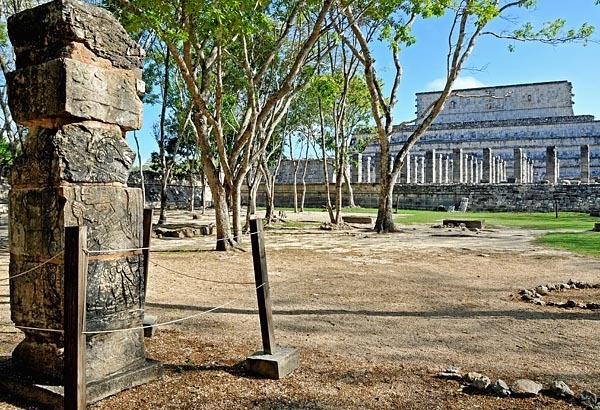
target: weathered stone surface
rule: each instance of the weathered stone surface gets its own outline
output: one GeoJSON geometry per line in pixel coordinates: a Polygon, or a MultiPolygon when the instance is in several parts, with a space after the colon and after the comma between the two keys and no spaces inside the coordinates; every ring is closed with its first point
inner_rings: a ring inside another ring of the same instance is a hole
{"type": "Polygon", "coordinates": [[[597,395],[592,392],[587,390],[583,390],[585,391],[582,391],[578,398],[581,405],[587,409],[591,409],[595,410],[598,408],[597,403],[598,405],[597,395]]]}
{"type": "Polygon", "coordinates": [[[511,387],[513,395],[521,397],[532,397],[538,395],[543,386],[539,383],[528,379],[520,379],[515,381],[511,387]]]}
{"type": "Polygon", "coordinates": [[[127,188],[108,186],[68,186],[70,187],[47,188],[13,189],[9,194],[9,218],[11,229],[9,241],[11,251],[21,258],[31,258],[42,261],[56,255],[64,249],[64,227],[83,225],[88,226],[88,250],[136,248],[141,246],[141,223],[143,204],[140,190],[136,188],[127,188]]]}
{"type": "Polygon", "coordinates": [[[52,129],[63,123],[76,121],[80,119],[95,120],[111,124],[116,124],[127,130],[137,129],[141,128],[142,112],[142,104],[137,96],[135,78],[125,75],[120,71],[102,68],[66,58],[60,58],[45,63],[16,70],[8,75],[8,96],[11,109],[15,121],[28,126],[41,126],[52,129]]]}
{"type": "Polygon", "coordinates": [[[511,391],[509,387],[506,382],[501,379],[498,379],[492,383],[491,388],[495,395],[499,396],[500,397],[506,397],[510,396],[511,392],[511,391]]]}
{"type": "Polygon", "coordinates": [[[100,127],[91,123],[76,123],[65,125],[56,130],[37,128],[30,131],[25,140],[23,147],[22,154],[17,157],[11,171],[10,183],[13,187],[21,185],[30,186],[55,186],[63,182],[87,182],[117,183],[126,184],[129,171],[136,154],[129,147],[117,126],[111,127],[100,127]]]}
{"type": "Polygon", "coordinates": [[[475,389],[479,391],[483,391],[487,389],[490,385],[491,384],[491,380],[486,376],[482,376],[477,378],[473,381],[472,385],[475,389]]]}
{"type": "Polygon", "coordinates": [[[131,70],[142,70],[144,51],[127,33],[114,16],[109,12],[101,8],[73,0],[55,0],[13,16],[8,19],[8,30],[10,39],[16,54],[16,63],[18,68],[39,64],[52,59],[72,56],[72,43],[82,43],[98,57],[108,60],[116,67],[131,70]]]}
{"type": "Polygon", "coordinates": [[[551,383],[550,388],[551,391],[556,397],[569,399],[573,397],[574,397],[574,392],[570,389],[568,385],[562,381],[556,381],[556,380],[551,383]]]}

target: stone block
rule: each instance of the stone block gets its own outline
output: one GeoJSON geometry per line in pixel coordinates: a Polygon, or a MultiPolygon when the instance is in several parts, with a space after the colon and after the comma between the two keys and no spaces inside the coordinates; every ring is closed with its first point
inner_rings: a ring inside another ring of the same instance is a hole
{"type": "Polygon", "coordinates": [[[16,62],[17,68],[22,68],[32,65],[36,65],[52,59],[75,56],[74,50],[77,45],[82,45],[97,57],[107,60],[112,66],[128,70],[136,70],[141,79],[144,51],[136,42],[132,40],[116,18],[107,10],[74,0],[54,0],[10,17],[8,21],[8,33],[16,55],[16,62]]]}
{"type": "Polygon", "coordinates": [[[273,354],[266,354],[262,351],[257,352],[247,358],[247,367],[250,372],[259,376],[272,379],[279,379],[288,375],[299,367],[299,353],[294,349],[290,349],[278,348],[280,349],[273,354]]]}
{"type": "MultiPolygon", "coordinates": [[[[64,409],[64,387],[59,383],[53,383],[47,380],[39,380],[26,373],[10,359],[0,360],[0,372],[4,375],[0,380],[0,388],[6,392],[29,401],[34,401],[45,408],[60,410],[64,409]]],[[[117,393],[160,378],[163,373],[163,367],[159,362],[152,360],[147,360],[99,380],[88,382],[86,391],[87,403],[92,404],[117,393]]]]}
{"type": "Polygon", "coordinates": [[[370,224],[369,225],[373,223],[373,221],[372,217],[368,216],[347,215],[342,217],[343,221],[347,223],[368,224],[370,224]]]}
{"type": "Polygon", "coordinates": [[[55,186],[63,182],[76,183],[80,182],[91,183],[119,183],[126,185],[130,167],[133,163],[135,155],[123,137],[118,126],[109,126],[101,127],[99,123],[75,123],[62,126],[56,130],[41,128],[31,129],[24,142],[22,152],[16,159],[10,173],[10,183],[13,187],[18,186],[40,187],[55,186]]]}
{"type": "Polygon", "coordinates": [[[158,328],[153,326],[157,324],[157,317],[153,315],[151,315],[145,314],[143,318],[144,333],[144,337],[146,338],[150,338],[154,336],[157,330],[157,329],[158,328]]]}
{"type": "Polygon", "coordinates": [[[8,75],[8,97],[11,111],[16,122],[32,127],[39,126],[54,128],[58,125],[81,120],[94,120],[117,125],[126,130],[141,129],[142,111],[142,103],[137,96],[135,79],[126,75],[121,71],[97,67],[73,59],[62,58],[16,70],[8,75]]]}

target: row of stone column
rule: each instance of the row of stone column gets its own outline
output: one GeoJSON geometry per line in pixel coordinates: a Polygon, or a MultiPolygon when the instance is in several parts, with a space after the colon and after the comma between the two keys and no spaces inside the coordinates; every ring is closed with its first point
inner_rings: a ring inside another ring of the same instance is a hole
{"type": "MultiPolygon", "coordinates": [[[[458,148],[453,150],[451,155],[438,154],[435,149],[426,151],[425,155],[414,155],[408,154],[405,159],[398,182],[404,184],[439,184],[462,183],[475,183],[494,184],[507,182],[507,161],[499,156],[494,156],[491,148],[484,148],[480,160],[476,155],[463,153],[463,149],[458,148]]],[[[354,158],[354,164],[351,169],[352,181],[371,183],[379,182],[380,156],[376,155],[372,157],[357,154],[354,158]]],[[[513,154],[513,173],[514,183],[533,183],[535,179],[535,161],[524,153],[522,148],[515,148],[513,154]]],[[[545,179],[552,184],[559,183],[560,165],[556,146],[551,146],[546,148],[546,170],[545,179]]],[[[582,183],[590,183],[590,156],[589,145],[582,145],[580,149],[580,179],[582,183]]],[[[389,162],[390,171],[393,166],[395,157],[391,156],[389,162]]]]}

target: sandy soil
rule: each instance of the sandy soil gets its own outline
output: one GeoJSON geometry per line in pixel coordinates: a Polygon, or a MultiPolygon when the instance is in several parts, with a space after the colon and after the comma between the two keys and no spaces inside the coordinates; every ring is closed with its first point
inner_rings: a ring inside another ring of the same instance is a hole
{"type": "MultiPolygon", "coordinates": [[[[160,328],[156,336],[146,341],[148,356],[163,361],[166,369],[164,379],[117,395],[89,407],[94,410],[117,409],[478,409],[568,409],[571,404],[544,397],[531,399],[501,398],[461,394],[458,382],[435,379],[434,374],[451,365],[506,380],[509,384],[519,378],[530,378],[546,383],[560,378],[578,392],[586,388],[600,394],[599,312],[535,306],[517,299],[517,290],[547,283],[562,283],[571,278],[597,284],[600,260],[545,248],[533,243],[534,232],[500,228],[474,233],[421,226],[405,226],[401,233],[378,235],[358,226],[338,231],[322,231],[317,228],[325,213],[309,213],[298,216],[288,211],[288,221],[299,218],[316,222],[304,229],[278,225],[265,231],[277,343],[281,346],[299,349],[302,367],[287,378],[277,381],[258,379],[246,374],[244,358],[261,348],[250,252],[213,253],[214,238],[153,240],[153,247],[172,251],[154,252],[149,284],[146,310],[163,322],[195,314],[233,300],[223,309],[186,321],[160,328]]],[[[8,285],[0,282],[0,355],[8,356],[21,337],[9,320],[8,285]]],[[[33,408],[4,397],[0,396],[0,409],[33,408]]],[[[0,277],[7,277],[7,253],[0,255],[0,277]]],[[[175,212],[171,221],[193,221],[186,212],[175,212]]],[[[600,301],[600,294],[584,292],[585,301],[600,301]]],[[[577,290],[564,292],[564,299],[578,299],[577,290]]]]}

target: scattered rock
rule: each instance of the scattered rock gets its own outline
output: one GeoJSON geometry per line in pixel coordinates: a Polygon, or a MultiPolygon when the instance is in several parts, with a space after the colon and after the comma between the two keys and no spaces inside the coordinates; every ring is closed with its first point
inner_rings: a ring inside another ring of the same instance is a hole
{"type": "Polygon", "coordinates": [[[513,395],[521,397],[533,397],[538,395],[543,386],[539,383],[528,379],[520,379],[514,382],[511,388],[513,395]]]}
{"type": "Polygon", "coordinates": [[[460,380],[462,379],[462,375],[460,373],[460,368],[455,366],[452,366],[437,374],[437,377],[440,378],[452,380],[460,380]]]}
{"type": "Polygon", "coordinates": [[[549,290],[548,287],[542,285],[537,287],[536,287],[535,291],[539,294],[543,296],[547,295],[549,290]]]}
{"type": "Polygon", "coordinates": [[[510,396],[511,392],[511,391],[509,387],[506,382],[501,379],[497,379],[492,385],[491,388],[495,395],[499,396],[500,397],[506,397],[510,396]]]}
{"type": "Polygon", "coordinates": [[[559,398],[569,399],[575,396],[574,395],[574,394],[567,384],[562,381],[553,381],[551,384],[550,389],[553,395],[559,398]]]}
{"type": "Polygon", "coordinates": [[[472,383],[477,379],[483,376],[482,374],[475,372],[467,372],[463,377],[463,381],[464,381],[468,383],[472,383]]]}
{"type": "Polygon", "coordinates": [[[473,381],[472,385],[475,389],[479,391],[483,391],[487,389],[490,385],[491,383],[490,379],[486,376],[482,376],[477,378],[473,381]]]}
{"type": "Polygon", "coordinates": [[[581,405],[588,409],[596,409],[598,404],[597,397],[594,393],[593,393],[589,391],[586,390],[582,391],[579,397],[579,401],[581,405]]]}

